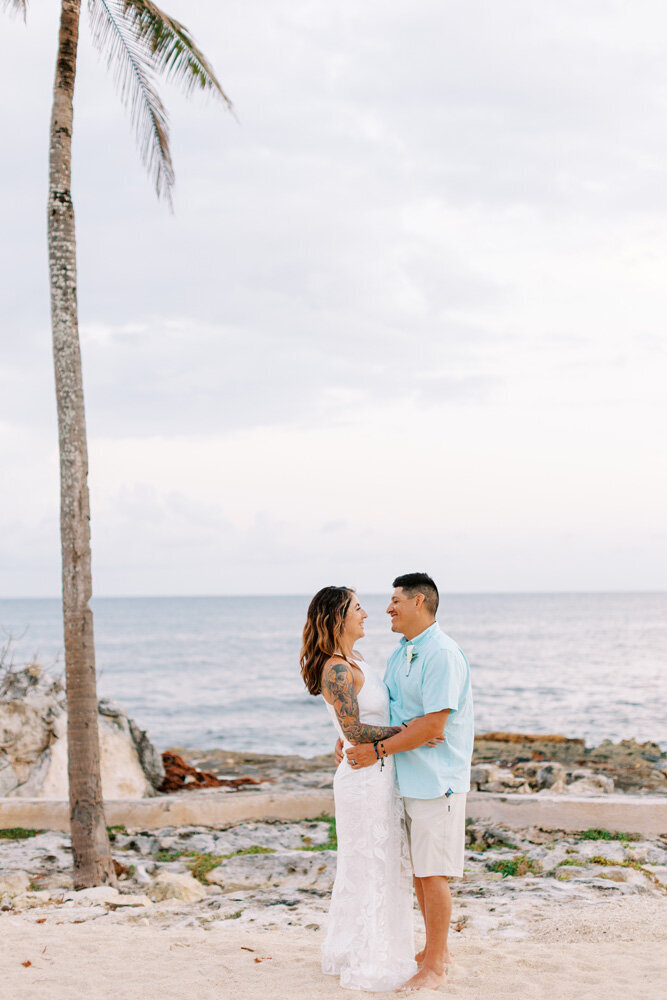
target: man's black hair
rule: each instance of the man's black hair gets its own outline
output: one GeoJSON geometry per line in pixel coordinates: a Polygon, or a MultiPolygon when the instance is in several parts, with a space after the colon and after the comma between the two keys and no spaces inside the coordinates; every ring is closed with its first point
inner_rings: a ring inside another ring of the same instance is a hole
{"type": "Polygon", "coordinates": [[[408,597],[414,597],[418,592],[424,595],[424,603],[427,609],[435,616],[439,603],[439,595],[437,587],[433,580],[427,573],[415,572],[401,575],[394,579],[392,586],[395,588],[401,587],[408,597]]]}

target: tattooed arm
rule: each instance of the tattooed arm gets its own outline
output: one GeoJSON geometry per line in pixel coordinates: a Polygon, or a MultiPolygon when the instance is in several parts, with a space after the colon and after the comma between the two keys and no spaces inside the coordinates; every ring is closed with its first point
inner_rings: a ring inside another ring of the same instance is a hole
{"type": "Polygon", "coordinates": [[[344,735],[351,743],[371,743],[377,740],[388,738],[401,731],[401,727],[367,725],[359,721],[359,710],[352,671],[347,663],[335,662],[325,665],[322,678],[322,690],[328,701],[332,704],[344,735]]]}

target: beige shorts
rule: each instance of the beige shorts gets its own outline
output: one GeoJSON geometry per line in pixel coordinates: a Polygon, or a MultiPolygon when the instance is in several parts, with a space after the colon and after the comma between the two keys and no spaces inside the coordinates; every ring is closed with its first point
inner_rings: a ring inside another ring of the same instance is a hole
{"type": "Polygon", "coordinates": [[[465,839],[466,793],[454,793],[447,797],[443,796],[433,799],[404,798],[406,822],[414,875],[418,877],[438,876],[459,877],[463,876],[465,839]]]}

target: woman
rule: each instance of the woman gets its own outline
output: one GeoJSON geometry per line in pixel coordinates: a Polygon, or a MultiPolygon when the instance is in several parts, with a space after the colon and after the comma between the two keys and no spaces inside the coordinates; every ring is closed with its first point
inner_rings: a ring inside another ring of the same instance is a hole
{"type": "MultiPolygon", "coordinates": [[[[407,981],[418,969],[414,960],[412,876],[403,818],[403,807],[395,779],[393,757],[357,771],[352,769],[344,756],[333,779],[338,843],[337,871],[332,894],[327,935],[322,950],[322,972],[339,975],[341,987],[375,991],[393,990],[407,981]]],[[[354,650],[355,643],[364,636],[364,622],[367,616],[352,589],[341,587],[325,587],[311,601],[304,630],[300,662],[303,679],[311,695],[322,694],[335,727],[345,746],[382,740],[401,730],[389,725],[388,692],[379,674],[367,665],[354,650]]]]}

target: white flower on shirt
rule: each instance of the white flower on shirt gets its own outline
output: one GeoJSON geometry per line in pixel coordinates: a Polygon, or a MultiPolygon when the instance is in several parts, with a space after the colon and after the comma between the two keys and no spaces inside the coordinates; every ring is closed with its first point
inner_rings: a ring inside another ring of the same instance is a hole
{"type": "Polygon", "coordinates": [[[415,655],[414,645],[409,643],[406,647],[406,676],[408,676],[410,671],[411,663],[412,660],[415,655]]]}

